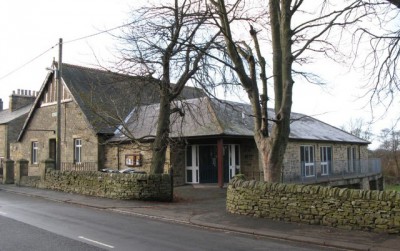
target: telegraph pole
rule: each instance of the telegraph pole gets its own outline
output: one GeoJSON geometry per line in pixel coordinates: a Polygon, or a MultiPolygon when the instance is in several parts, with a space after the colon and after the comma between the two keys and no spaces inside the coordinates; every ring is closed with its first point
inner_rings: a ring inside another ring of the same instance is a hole
{"type": "Polygon", "coordinates": [[[60,170],[61,168],[61,102],[62,96],[61,98],[62,92],[62,48],[63,40],[61,37],[59,40],[59,56],[57,74],[57,120],[56,141],[56,170],[60,170]]]}

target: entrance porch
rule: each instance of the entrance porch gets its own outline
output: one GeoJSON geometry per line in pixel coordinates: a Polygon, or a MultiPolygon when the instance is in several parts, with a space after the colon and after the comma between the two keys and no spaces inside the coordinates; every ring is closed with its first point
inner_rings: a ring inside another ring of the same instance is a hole
{"type": "Polygon", "coordinates": [[[224,144],[222,139],[218,139],[216,144],[191,144],[186,147],[185,162],[185,183],[189,184],[210,183],[218,183],[219,187],[223,187],[224,183],[228,183],[234,176],[240,172],[240,144],[224,144]]]}

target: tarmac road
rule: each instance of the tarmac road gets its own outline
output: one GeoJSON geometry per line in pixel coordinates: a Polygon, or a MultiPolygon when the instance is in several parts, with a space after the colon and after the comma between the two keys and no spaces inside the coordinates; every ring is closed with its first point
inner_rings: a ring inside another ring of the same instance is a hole
{"type": "Polygon", "coordinates": [[[1,251],[16,250],[60,250],[64,247],[68,248],[69,242],[72,248],[67,250],[96,250],[100,248],[108,250],[301,250],[325,250],[328,248],[297,242],[283,241],[248,235],[239,234],[227,231],[219,231],[170,222],[155,220],[143,217],[121,214],[105,209],[99,209],[47,200],[41,198],[4,192],[0,190],[0,244],[1,251]],[[2,235],[5,231],[9,234],[2,235]],[[3,243],[9,243],[5,247],[3,243]],[[52,249],[56,244],[57,248],[52,249]]]}

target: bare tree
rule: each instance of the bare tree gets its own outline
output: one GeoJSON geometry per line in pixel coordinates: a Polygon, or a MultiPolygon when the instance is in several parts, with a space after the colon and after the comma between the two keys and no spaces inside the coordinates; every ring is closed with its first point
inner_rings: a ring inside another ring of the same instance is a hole
{"type": "Polygon", "coordinates": [[[371,128],[371,123],[366,122],[364,119],[360,118],[353,118],[355,119],[350,119],[346,125],[341,125],[341,129],[357,137],[367,140],[371,140],[372,135],[371,128]]]}
{"type": "Polygon", "coordinates": [[[387,173],[390,173],[400,179],[400,131],[394,131],[396,130],[386,128],[386,129],[381,130],[381,133],[379,137],[381,143],[380,148],[381,152],[384,151],[384,154],[380,153],[384,163],[384,167],[387,173]]]}
{"type": "Polygon", "coordinates": [[[400,17],[400,2],[396,0],[387,0],[383,1],[373,0],[364,0],[371,8],[364,11],[368,17],[367,22],[360,23],[359,27],[354,33],[353,38],[353,42],[356,46],[354,55],[356,65],[362,67],[368,76],[367,90],[370,94],[370,100],[372,109],[377,104],[383,105],[388,109],[390,108],[400,90],[400,77],[398,73],[399,60],[400,56],[400,30],[397,25],[400,17]]]}
{"type": "Polygon", "coordinates": [[[313,54],[320,53],[333,58],[338,48],[329,40],[334,34],[334,28],[338,28],[339,32],[348,25],[358,22],[363,16],[356,13],[358,9],[366,5],[360,1],[348,1],[344,4],[339,6],[332,4],[328,1],[318,1],[306,6],[303,0],[268,0],[268,6],[269,30],[266,25],[257,31],[254,27],[258,24],[247,18],[246,22],[251,23],[249,31],[252,41],[252,45],[233,35],[232,25],[243,20],[238,12],[245,10],[245,2],[241,0],[232,1],[218,0],[209,0],[216,13],[216,23],[222,32],[225,40],[225,46],[229,61],[225,62],[228,68],[235,73],[248,96],[252,107],[255,124],[254,131],[254,138],[261,158],[264,171],[264,180],[278,182],[280,181],[283,159],[290,133],[290,117],[292,105],[294,74],[310,79],[308,73],[303,71],[294,69],[294,63],[301,65],[308,62],[313,54]],[[274,106],[275,116],[267,119],[267,103],[269,96],[267,92],[267,64],[258,37],[261,31],[268,31],[271,39],[272,59],[272,74],[274,94],[274,106]],[[269,135],[268,128],[268,121],[272,122],[272,129],[269,135]],[[291,24],[295,19],[296,25],[291,24]]]}
{"type": "Polygon", "coordinates": [[[213,40],[218,36],[206,28],[207,14],[203,12],[204,8],[204,1],[198,0],[186,0],[180,1],[176,0],[171,3],[162,2],[156,6],[147,6],[134,11],[134,19],[123,37],[126,44],[122,51],[123,57],[118,67],[122,72],[144,76],[149,76],[158,79],[160,108],[158,117],[156,133],[152,148],[153,154],[150,173],[162,173],[165,160],[165,155],[169,140],[170,116],[174,112],[183,113],[178,107],[171,108],[171,102],[177,99],[187,83],[191,81],[198,72],[204,70],[206,63],[204,56],[211,46],[213,40]]]}

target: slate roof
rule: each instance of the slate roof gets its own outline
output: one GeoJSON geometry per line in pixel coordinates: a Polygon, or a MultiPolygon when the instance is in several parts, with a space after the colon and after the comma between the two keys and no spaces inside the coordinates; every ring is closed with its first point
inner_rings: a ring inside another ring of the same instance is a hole
{"type": "Polygon", "coordinates": [[[22,108],[12,111],[12,113],[10,109],[8,109],[0,111],[0,124],[6,124],[24,115],[28,114],[32,106],[31,105],[28,105],[22,108]]]}
{"type": "MultiPolygon", "coordinates": [[[[62,63],[62,79],[65,86],[70,92],[73,98],[77,103],[93,129],[98,134],[111,134],[115,131],[115,126],[121,123],[132,110],[136,106],[149,104],[158,102],[159,98],[158,83],[156,79],[136,76],[125,75],[103,70],[62,63]]],[[[204,96],[203,92],[197,88],[185,87],[180,96],[182,98],[192,98],[204,96]]],[[[50,72],[45,79],[34,106],[38,107],[46,85],[52,80],[54,72],[50,72]]],[[[29,115],[25,123],[24,129],[29,122],[30,117],[33,116],[34,109],[29,115]]],[[[25,131],[23,129],[18,139],[20,139],[25,131]]]]}
{"type": "MultiPolygon", "coordinates": [[[[187,137],[217,136],[248,137],[253,137],[253,130],[254,124],[251,106],[247,104],[225,101],[221,102],[215,99],[203,98],[191,99],[184,102],[179,102],[174,105],[182,107],[185,112],[184,119],[177,114],[170,115],[172,124],[170,129],[171,137],[176,137],[180,136],[187,137]]],[[[369,144],[369,142],[352,135],[344,131],[304,114],[292,113],[291,131],[289,137],[292,140],[303,140],[333,142],[341,142],[363,144],[369,144]]],[[[137,138],[148,137],[150,138],[155,135],[159,106],[157,103],[149,106],[143,106],[139,109],[134,110],[126,119],[126,130],[121,129],[124,133],[119,130],[115,131],[115,136],[110,140],[114,142],[128,140],[129,133],[137,138]]],[[[273,110],[268,110],[269,119],[275,116],[273,110]]]]}
{"type": "MultiPolygon", "coordinates": [[[[115,129],[115,125],[120,123],[131,112],[133,108],[139,105],[145,105],[158,102],[159,98],[158,83],[156,79],[118,74],[112,72],[88,68],[67,64],[63,64],[62,69],[62,73],[63,81],[97,133],[103,133],[108,134],[113,133],[115,129]]],[[[205,95],[199,89],[187,87],[182,92],[181,97],[186,98],[193,98],[205,95]]]]}

